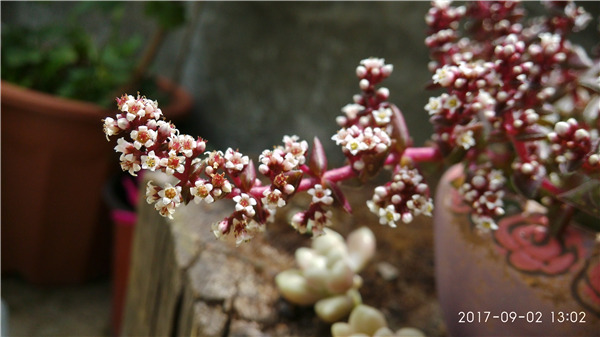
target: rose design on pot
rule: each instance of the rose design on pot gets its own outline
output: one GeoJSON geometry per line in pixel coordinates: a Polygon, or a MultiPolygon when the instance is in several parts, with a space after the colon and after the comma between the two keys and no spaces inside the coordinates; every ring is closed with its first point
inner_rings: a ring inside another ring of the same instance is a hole
{"type": "Polygon", "coordinates": [[[548,275],[555,275],[562,274],[577,266],[583,253],[582,239],[580,234],[570,228],[566,228],[562,242],[550,236],[548,229],[548,220],[546,216],[538,214],[530,215],[517,214],[505,217],[498,222],[498,230],[493,233],[501,252],[505,255],[509,264],[518,270],[531,273],[540,273],[548,275]]]}
{"type": "Polygon", "coordinates": [[[583,270],[578,274],[573,283],[573,292],[578,301],[587,309],[595,313],[600,318],[600,252],[591,257],[583,270]]]}

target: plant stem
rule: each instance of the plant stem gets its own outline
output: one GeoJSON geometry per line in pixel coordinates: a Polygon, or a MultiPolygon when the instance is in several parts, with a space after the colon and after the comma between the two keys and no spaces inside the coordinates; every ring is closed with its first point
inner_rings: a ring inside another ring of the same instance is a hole
{"type": "MultiPolygon", "coordinates": [[[[326,171],[321,178],[315,177],[306,177],[301,180],[297,188],[297,192],[305,191],[322,182],[323,181],[329,181],[335,183],[353,178],[358,175],[351,165],[346,165],[341,167],[336,168],[326,171]]],[[[385,161],[385,165],[393,165],[398,164],[400,160],[403,156],[411,158],[414,162],[422,162],[439,160],[441,158],[441,154],[437,148],[429,147],[418,147],[416,148],[408,147],[401,156],[395,152],[390,153],[385,161]]],[[[250,194],[256,197],[261,197],[263,193],[270,186],[259,185],[254,187],[250,190],[250,194]]],[[[234,191],[228,196],[233,197],[239,194],[239,191],[234,191]]]]}
{"type": "Polygon", "coordinates": [[[403,156],[409,157],[411,159],[415,162],[427,162],[441,160],[442,156],[437,147],[409,147],[404,151],[403,156]]]}

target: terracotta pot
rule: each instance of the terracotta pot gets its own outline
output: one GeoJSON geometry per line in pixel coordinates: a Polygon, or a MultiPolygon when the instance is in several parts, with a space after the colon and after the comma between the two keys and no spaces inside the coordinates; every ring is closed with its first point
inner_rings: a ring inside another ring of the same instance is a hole
{"type": "Polygon", "coordinates": [[[446,173],[440,182],[436,195],[436,210],[434,215],[435,233],[435,266],[438,295],[449,334],[453,336],[595,336],[600,330],[600,248],[595,242],[595,234],[584,230],[574,225],[568,227],[561,242],[545,235],[547,220],[544,215],[529,215],[519,214],[506,216],[498,222],[499,230],[486,234],[478,233],[470,220],[469,208],[461,202],[460,196],[450,182],[462,174],[462,166],[455,166],[446,173]]]}
{"type": "MultiPolygon", "coordinates": [[[[102,201],[102,189],[110,170],[115,170],[113,148],[115,144],[107,142],[102,130],[101,119],[113,113],[89,103],[65,99],[27,89],[2,81],[1,90],[2,125],[1,129],[2,155],[2,208],[1,212],[2,228],[2,273],[17,272],[30,282],[48,284],[78,283],[108,272],[110,257],[110,227],[102,201]]],[[[174,120],[190,111],[192,104],[191,97],[181,89],[171,90],[176,87],[165,80],[158,80],[158,86],[175,94],[174,108],[164,108],[166,117],[174,120]]]]}

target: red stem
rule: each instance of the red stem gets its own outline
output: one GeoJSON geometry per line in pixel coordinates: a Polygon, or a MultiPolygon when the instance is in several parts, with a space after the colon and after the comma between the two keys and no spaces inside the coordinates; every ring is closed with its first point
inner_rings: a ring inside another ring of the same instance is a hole
{"type": "MultiPolygon", "coordinates": [[[[321,178],[315,177],[306,177],[301,180],[297,188],[297,192],[304,191],[309,189],[325,180],[333,182],[337,182],[347,180],[356,177],[356,173],[350,165],[346,165],[341,167],[332,169],[325,172],[321,178]]],[[[408,147],[401,156],[396,151],[389,154],[385,161],[385,165],[389,165],[398,164],[402,156],[410,157],[413,161],[418,162],[434,161],[442,158],[441,154],[437,148],[429,147],[420,147],[416,148],[408,147]]],[[[269,186],[259,185],[252,188],[249,193],[257,198],[261,198],[264,192],[269,186]]],[[[238,189],[231,192],[228,197],[234,197],[240,193],[238,189]]],[[[306,167],[302,171],[306,173],[306,167]]]]}

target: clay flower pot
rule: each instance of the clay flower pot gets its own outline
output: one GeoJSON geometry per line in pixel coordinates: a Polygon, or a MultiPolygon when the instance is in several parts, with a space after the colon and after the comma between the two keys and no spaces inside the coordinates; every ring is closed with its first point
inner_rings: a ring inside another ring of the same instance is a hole
{"type": "MultiPolygon", "coordinates": [[[[102,134],[101,119],[111,115],[110,111],[89,103],[65,99],[27,89],[2,81],[1,95],[2,125],[1,135],[2,149],[2,213],[2,273],[17,272],[30,282],[48,284],[77,283],[104,274],[108,271],[110,256],[110,228],[102,202],[102,190],[112,165],[113,147],[102,134]]],[[[174,95],[174,107],[165,109],[166,118],[174,119],[190,111],[192,104],[191,97],[181,89],[176,88],[166,80],[158,80],[159,87],[174,95]]]]}
{"type": "Polygon", "coordinates": [[[435,265],[438,294],[449,334],[453,336],[495,336],[499,335],[554,336],[590,336],[600,332],[600,248],[595,242],[595,235],[576,226],[568,226],[560,240],[547,236],[546,231],[548,219],[542,214],[518,214],[506,216],[499,221],[497,230],[486,234],[477,233],[470,219],[468,207],[461,203],[461,197],[450,182],[462,174],[462,166],[454,166],[442,178],[436,196],[436,210],[434,215],[435,233],[435,265]]]}

